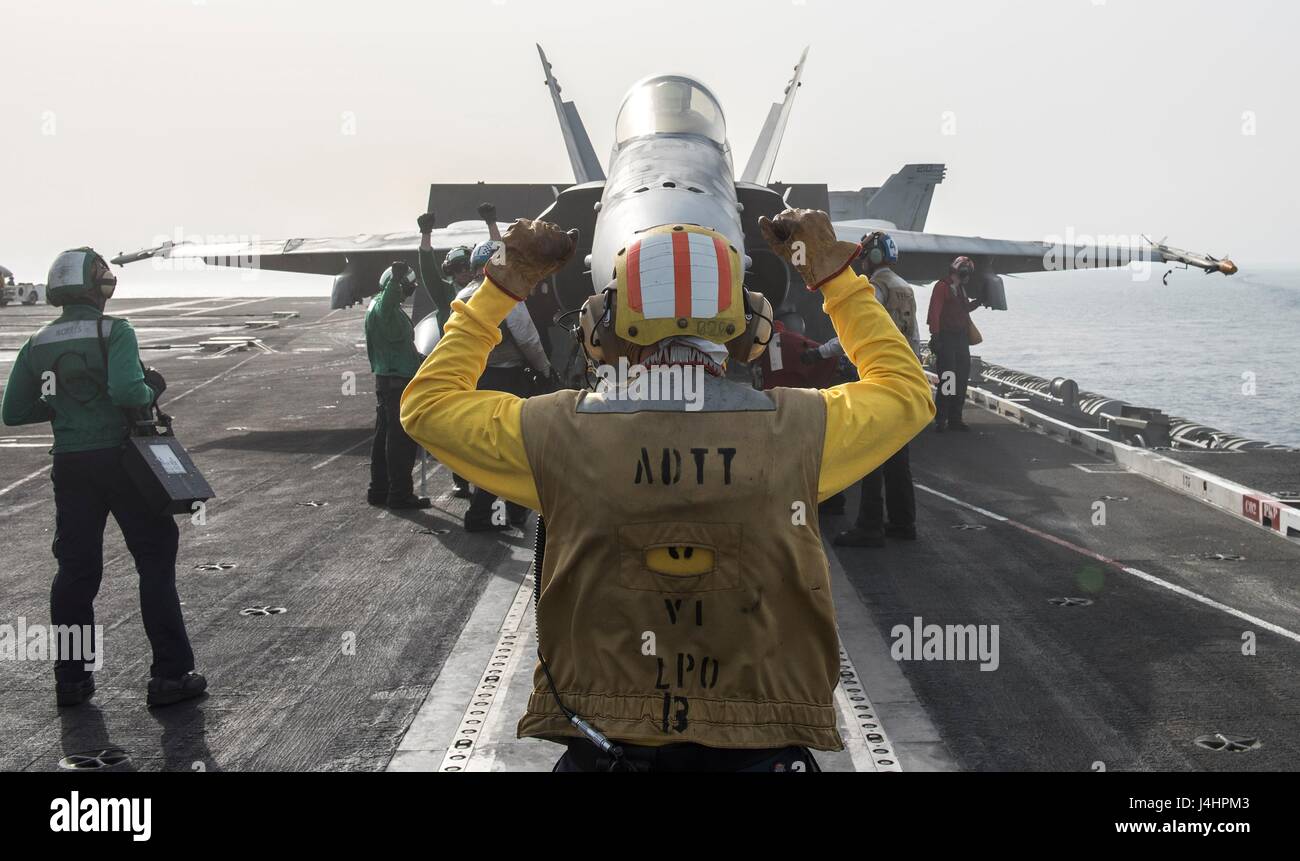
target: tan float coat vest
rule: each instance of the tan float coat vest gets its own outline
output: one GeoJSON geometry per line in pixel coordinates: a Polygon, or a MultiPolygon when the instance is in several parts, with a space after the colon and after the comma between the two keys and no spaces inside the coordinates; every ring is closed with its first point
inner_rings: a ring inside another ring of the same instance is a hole
{"type": "MultiPolygon", "coordinates": [[[[690,742],[721,748],[763,748],[800,745],[823,750],[842,749],[832,699],[840,665],[828,568],[817,523],[817,488],[825,426],[825,401],[814,390],[774,389],[775,408],[761,411],[593,413],[578,410],[585,393],[567,391],[528,400],[522,414],[523,438],[548,528],[539,611],[539,643],[565,705],[613,739],[632,744],[655,745],[690,742]],[[657,573],[644,564],[648,548],[706,546],[716,552],[713,570],[692,577],[657,573]]],[[[539,664],[519,736],[579,736],[558,709],[539,664]]]]}

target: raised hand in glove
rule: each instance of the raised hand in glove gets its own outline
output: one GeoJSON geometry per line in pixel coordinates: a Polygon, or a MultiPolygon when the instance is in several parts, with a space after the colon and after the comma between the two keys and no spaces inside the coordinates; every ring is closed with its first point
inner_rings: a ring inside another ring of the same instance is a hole
{"type": "Polygon", "coordinates": [[[485,267],[487,278],[516,300],[526,300],[537,284],[562,268],[575,254],[580,233],[575,229],[565,232],[555,224],[539,220],[517,219],[502,236],[503,252],[493,256],[485,267]]]}
{"type": "Polygon", "coordinates": [[[483,203],[478,206],[477,211],[481,219],[488,222],[496,222],[497,212],[495,205],[488,203],[483,203]]]}
{"type": "Polygon", "coordinates": [[[165,392],[167,385],[165,380],[159,371],[150,367],[144,369],[143,374],[145,383],[154,391],[154,401],[165,392]]]}
{"type": "Polygon", "coordinates": [[[786,209],[774,218],[760,217],[759,226],[764,238],[775,252],[798,270],[809,290],[818,290],[828,281],[848,268],[861,252],[861,244],[838,240],[828,215],[824,211],[804,209],[786,209]]]}
{"type": "Polygon", "coordinates": [[[421,234],[428,234],[433,230],[436,224],[435,212],[429,211],[419,216],[417,220],[418,227],[421,234]]]}

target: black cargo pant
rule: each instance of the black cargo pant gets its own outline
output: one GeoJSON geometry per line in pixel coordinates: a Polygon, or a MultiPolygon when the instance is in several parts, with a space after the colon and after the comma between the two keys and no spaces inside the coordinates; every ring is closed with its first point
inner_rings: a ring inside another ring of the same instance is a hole
{"type": "Polygon", "coordinates": [[[894,526],[913,526],[916,520],[915,505],[915,492],[910,467],[909,447],[905,446],[878,468],[863,479],[861,486],[861,499],[856,522],[858,528],[867,531],[879,531],[883,529],[885,512],[887,507],[889,523],[894,526]],[[882,484],[885,496],[882,502],[882,484]]]}
{"type": "MultiPolygon", "coordinates": [[[[194,658],[184,624],[175,583],[179,530],[172,516],[151,511],[122,466],[123,450],[116,448],[54,455],[52,474],[56,508],[56,531],[52,549],[59,567],[51,589],[51,620],[55,626],[83,626],[93,633],[95,616],[93,603],[100,586],[103,572],[103,537],[108,514],[112,514],[134,559],[139,578],[141,618],[154,655],[150,670],[152,677],[176,678],[194,669],[194,658]]],[[[79,681],[89,676],[85,656],[57,655],[54,672],[58,681],[79,681]]],[[[96,654],[103,645],[95,641],[96,654]]]]}
{"type": "Polygon", "coordinates": [[[820,768],[810,750],[800,747],[752,750],[710,748],[695,744],[677,744],[654,747],[622,745],[624,757],[617,763],[586,739],[566,740],[567,751],[551,770],[558,773],[625,771],[652,772],[821,772],[820,768]]]}
{"type": "MultiPolygon", "coordinates": [[[[521,397],[528,397],[531,393],[528,380],[523,367],[497,367],[487,366],[478,383],[477,390],[506,392],[521,397]]],[[[475,486],[465,518],[467,524],[488,525],[491,521],[496,496],[479,487],[475,486]]],[[[516,520],[527,512],[524,507],[507,501],[507,517],[511,520],[516,520]]]]}
{"type": "Polygon", "coordinates": [[[406,433],[400,422],[400,398],[409,380],[396,376],[375,375],[376,405],[376,428],[371,455],[371,478],[368,495],[372,501],[381,502],[386,500],[397,501],[413,496],[413,472],[418,446],[406,433]]]}
{"type": "Polygon", "coordinates": [[[943,331],[936,338],[936,372],[939,378],[935,396],[936,410],[936,422],[940,425],[961,423],[970,372],[969,331],[943,331]],[[945,373],[952,373],[956,378],[951,382],[945,383],[945,373]],[[952,390],[953,394],[944,394],[946,388],[952,390]]]}

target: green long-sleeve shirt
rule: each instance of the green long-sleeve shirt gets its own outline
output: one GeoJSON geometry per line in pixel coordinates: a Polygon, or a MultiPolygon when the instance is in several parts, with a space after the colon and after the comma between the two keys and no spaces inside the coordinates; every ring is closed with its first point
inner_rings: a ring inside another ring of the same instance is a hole
{"type": "MultiPolygon", "coordinates": [[[[398,279],[390,279],[388,283],[370,303],[365,319],[365,330],[367,350],[372,372],[377,375],[398,377],[406,379],[413,377],[423,361],[414,344],[414,328],[410,318],[402,306],[403,300],[402,285],[398,279]]],[[[417,289],[424,287],[417,276],[417,289]]]]}
{"type": "Polygon", "coordinates": [[[153,391],[144,381],[136,335],[127,320],[101,315],[97,308],[81,304],[66,306],[61,316],[32,336],[20,350],[12,368],[3,397],[2,413],[4,425],[22,425],[51,421],[54,439],[53,454],[118,447],[130,435],[124,408],[147,407],[156,399],[153,391]],[[101,329],[108,356],[106,368],[97,327],[101,329]]]}
{"type": "Polygon", "coordinates": [[[445,275],[432,249],[420,249],[418,257],[420,278],[428,290],[433,301],[440,332],[450,317],[452,303],[459,289],[454,280],[445,275]]]}

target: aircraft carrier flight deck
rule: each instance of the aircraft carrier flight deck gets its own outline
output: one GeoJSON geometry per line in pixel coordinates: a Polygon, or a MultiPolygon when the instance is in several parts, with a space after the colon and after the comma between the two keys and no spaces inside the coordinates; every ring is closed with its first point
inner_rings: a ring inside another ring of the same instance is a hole
{"type": "MultiPolygon", "coordinates": [[[[140,625],[135,573],[116,528],[109,528],[96,621],[108,632],[96,699],[76,709],[56,709],[46,662],[12,662],[0,682],[0,769],[49,771],[88,751],[120,750],[117,770],[549,770],[561,749],[546,742],[514,738],[535,661],[530,580],[533,529],[466,535],[448,471],[429,458],[416,472],[434,508],[403,514],[369,506],[363,493],[375,410],[358,307],[330,312],[327,299],[179,299],[115,301],[137,330],[145,359],[170,380],[161,404],[175,419],[176,432],[217,492],[201,524],[182,517],[178,586],[207,698],[152,712],[143,702],[149,649],[140,625]]],[[[831,564],[843,654],[837,698],[845,751],[818,756],[827,771],[1011,770],[1293,770],[1300,767],[1295,667],[1300,661],[1300,547],[1284,528],[1253,522],[1127,463],[1018,414],[1015,398],[966,409],[972,433],[922,433],[913,444],[920,540],[870,550],[833,547],[829,537],[852,521],[858,493],[850,492],[847,516],[822,519],[821,530],[831,564]],[[929,661],[903,641],[931,626],[970,625],[998,633],[995,657],[929,661]]],[[[47,620],[53,524],[48,425],[5,429],[0,473],[9,616],[47,620]]],[[[1294,452],[1185,455],[1209,487],[1218,463],[1232,463],[1232,481],[1266,495],[1284,489],[1294,452]]],[[[0,358],[6,368],[27,335],[53,316],[51,308],[8,308],[0,317],[0,358]]]]}

